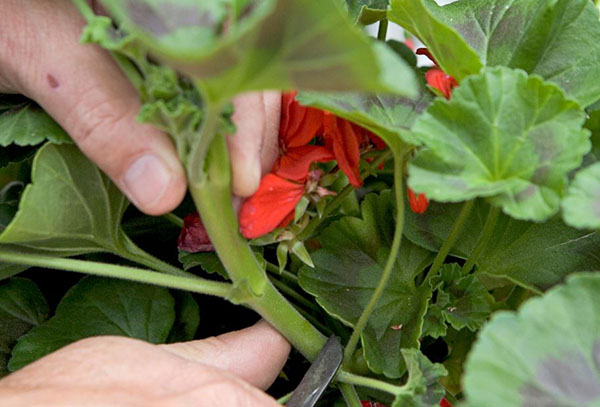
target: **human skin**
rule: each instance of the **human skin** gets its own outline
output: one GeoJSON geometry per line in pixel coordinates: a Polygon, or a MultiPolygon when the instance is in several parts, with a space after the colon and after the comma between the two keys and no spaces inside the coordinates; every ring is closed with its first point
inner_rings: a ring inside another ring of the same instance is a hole
{"type": "Polygon", "coordinates": [[[137,340],[119,337],[98,337],[81,340],[43,358],[0,380],[0,399],[3,407],[98,406],[138,407],[213,407],[217,406],[238,407],[275,407],[280,406],[275,400],[258,389],[266,389],[274,381],[286,360],[291,346],[278,332],[265,322],[260,322],[250,328],[199,341],[166,345],[153,345],[137,340]]]}

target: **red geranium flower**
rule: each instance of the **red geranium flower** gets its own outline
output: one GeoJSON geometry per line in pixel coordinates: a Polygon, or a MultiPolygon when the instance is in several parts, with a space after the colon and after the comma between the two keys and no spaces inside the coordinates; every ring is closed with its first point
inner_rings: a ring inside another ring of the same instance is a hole
{"type": "Polygon", "coordinates": [[[455,78],[447,74],[442,70],[439,67],[436,60],[426,48],[419,48],[415,54],[427,56],[436,66],[428,70],[425,75],[427,83],[432,87],[440,91],[444,95],[446,99],[450,99],[452,90],[455,87],[459,85],[455,78]]]}
{"type": "Polygon", "coordinates": [[[184,223],[178,241],[178,248],[185,251],[193,253],[200,252],[215,251],[207,232],[198,213],[198,212],[187,215],[184,219],[184,223]]]}
{"type": "Polygon", "coordinates": [[[410,206],[412,211],[418,214],[424,213],[428,209],[429,202],[425,194],[417,194],[410,188],[408,188],[408,198],[410,206]]]}
{"type": "Polygon", "coordinates": [[[453,407],[453,406],[446,398],[442,398],[442,400],[440,402],[440,407],[453,407]]]}

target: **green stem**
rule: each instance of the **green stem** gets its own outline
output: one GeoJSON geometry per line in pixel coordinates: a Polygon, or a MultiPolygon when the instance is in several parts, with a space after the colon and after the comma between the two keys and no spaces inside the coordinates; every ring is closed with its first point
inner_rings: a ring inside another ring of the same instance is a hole
{"type": "Polygon", "coordinates": [[[335,378],[338,382],[350,384],[354,385],[373,389],[385,392],[390,394],[397,395],[405,393],[409,393],[406,390],[399,386],[388,383],[380,380],[362,376],[357,375],[347,372],[343,370],[340,370],[335,378]]]}
{"type": "Polygon", "coordinates": [[[172,213],[168,213],[164,215],[161,216],[175,226],[181,229],[184,225],[184,223],[183,219],[172,213]]]}
{"type": "Polygon", "coordinates": [[[287,403],[291,397],[293,393],[292,391],[284,396],[278,399],[277,398],[277,403],[282,404],[280,405],[285,405],[285,403],[287,403]]]}
{"type": "MultiPolygon", "coordinates": [[[[348,185],[328,204],[324,210],[322,217],[317,217],[313,218],[300,234],[297,236],[300,241],[307,240],[318,227],[338,206],[342,204],[348,195],[354,191],[354,187],[352,185],[348,185]]],[[[369,169],[361,173],[361,178],[364,178],[371,174],[373,170],[377,168],[382,163],[392,156],[391,150],[386,150],[370,163],[369,169]]]]}
{"type": "Polygon", "coordinates": [[[348,407],[362,407],[360,399],[353,385],[345,383],[340,383],[338,386],[345,400],[348,407]]]}
{"type": "MultiPolygon", "coordinates": [[[[310,360],[314,359],[326,342],[326,338],[292,306],[270,282],[266,273],[259,264],[246,240],[240,235],[237,217],[232,204],[230,183],[231,177],[227,148],[224,135],[218,134],[213,140],[204,160],[196,156],[190,156],[188,171],[189,188],[205,226],[218,255],[237,289],[237,295],[230,300],[248,305],[276,328],[306,357],[310,360]]],[[[207,114],[219,116],[219,110],[207,109],[207,114]]],[[[205,117],[206,121],[215,122],[219,117],[205,117]]],[[[211,131],[212,126],[204,126],[202,131],[211,131]]],[[[205,140],[212,138],[204,134],[200,137],[205,140]]],[[[200,150],[195,151],[200,154],[200,150]]]]}
{"type": "Polygon", "coordinates": [[[302,305],[311,310],[319,312],[320,310],[315,304],[308,300],[293,289],[288,286],[284,283],[274,278],[269,278],[272,284],[284,294],[288,295],[290,297],[295,300],[298,304],[302,305]]]}
{"type": "Polygon", "coordinates": [[[273,264],[269,262],[267,262],[267,271],[268,271],[275,275],[280,276],[293,283],[296,285],[300,284],[299,283],[298,277],[292,273],[286,270],[284,270],[280,272],[278,266],[273,264]]]}
{"type": "Polygon", "coordinates": [[[379,26],[377,38],[380,41],[385,41],[387,36],[388,23],[388,19],[384,19],[380,21],[379,26]]]}
{"type": "Polygon", "coordinates": [[[501,209],[498,207],[491,205],[489,213],[487,219],[480,237],[473,251],[463,266],[461,271],[463,275],[468,274],[477,261],[481,253],[489,241],[489,240],[493,234],[501,209]]]}
{"type": "Polygon", "coordinates": [[[403,156],[404,152],[400,150],[395,154],[394,165],[395,172],[394,187],[396,202],[397,217],[394,236],[389,257],[388,258],[380,280],[369,302],[361,315],[347,344],[344,353],[344,366],[350,366],[352,361],[352,357],[359,341],[361,335],[370,317],[383,293],[392,274],[401,245],[404,222],[404,205],[402,176],[403,164],[403,156]]]}
{"type": "Polygon", "coordinates": [[[96,16],[94,12],[88,3],[87,0],[72,0],[72,2],[78,10],[80,13],[88,23],[93,20],[96,16]]]}
{"type": "Polygon", "coordinates": [[[96,262],[19,252],[7,249],[0,249],[0,261],[15,264],[20,264],[51,269],[62,270],[95,275],[105,277],[116,278],[170,288],[183,290],[225,298],[229,298],[234,288],[232,284],[206,280],[198,277],[192,278],[169,275],[157,272],[132,267],[96,262]]]}
{"type": "Polygon", "coordinates": [[[450,233],[437,254],[429,271],[426,281],[428,281],[435,276],[443,264],[448,254],[454,245],[459,236],[462,231],[463,227],[471,212],[474,205],[475,200],[470,200],[465,202],[454,224],[453,225],[450,233]]]}
{"type": "MultiPolygon", "coordinates": [[[[204,113],[202,126],[199,134],[194,134],[195,140],[189,140],[191,147],[187,162],[188,176],[189,181],[194,183],[203,182],[202,178],[205,174],[205,166],[207,158],[208,149],[209,149],[215,136],[218,126],[222,109],[221,106],[206,105],[204,113]]],[[[228,168],[227,172],[228,176],[228,183],[230,177],[228,168]]]]}

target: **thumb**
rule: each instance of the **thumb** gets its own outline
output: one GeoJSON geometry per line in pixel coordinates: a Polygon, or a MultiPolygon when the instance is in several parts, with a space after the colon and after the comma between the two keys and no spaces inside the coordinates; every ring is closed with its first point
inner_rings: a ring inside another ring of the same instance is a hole
{"type": "Polygon", "coordinates": [[[8,31],[2,34],[16,38],[12,45],[14,58],[11,62],[0,53],[0,58],[4,65],[12,65],[4,71],[14,72],[17,90],[35,100],[68,132],[80,149],[110,177],[137,207],[146,213],[156,215],[169,211],[178,205],[185,193],[186,185],[184,172],[168,136],[157,130],[135,122],[140,106],[136,91],[108,54],[97,46],[81,45],[79,39],[84,23],[78,12],[69,0],[57,0],[50,2],[38,0],[25,0],[21,2],[8,2],[8,13],[27,26],[19,30],[22,34],[15,35],[8,31]]]}
{"type": "Polygon", "coordinates": [[[291,347],[285,338],[265,321],[261,321],[254,325],[245,329],[202,340],[166,345],[160,345],[165,349],[185,359],[211,366],[227,371],[258,388],[267,389],[274,381],[286,362],[291,347]]]}

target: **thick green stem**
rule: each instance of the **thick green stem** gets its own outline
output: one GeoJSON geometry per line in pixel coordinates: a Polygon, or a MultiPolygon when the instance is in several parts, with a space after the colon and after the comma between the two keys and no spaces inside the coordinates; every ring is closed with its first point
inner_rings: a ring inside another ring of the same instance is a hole
{"type": "Polygon", "coordinates": [[[340,383],[338,386],[345,400],[348,407],[362,407],[360,399],[353,385],[345,383],[340,383]]]}
{"type": "Polygon", "coordinates": [[[479,258],[481,253],[489,241],[489,240],[493,234],[501,209],[498,207],[491,205],[489,213],[487,219],[480,237],[473,251],[463,266],[462,270],[462,274],[465,275],[469,273],[479,258]]]}
{"type": "Polygon", "coordinates": [[[344,353],[344,366],[350,366],[352,361],[352,357],[359,341],[361,335],[370,317],[383,293],[392,274],[401,245],[404,222],[404,205],[402,176],[404,151],[400,149],[395,152],[394,168],[395,172],[394,187],[396,202],[396,210],[397,216],[394,236],[389,256],[378,284],[366,307],[361,315],[347,344],[344,353]]]}
{"type": "Polygon", "coordinates": [[[471,212],[474,205],[474,199],[469,201],[465,202],[453,226],[449,235],[442,245],[439,252],[436,256],[427,276],[427,281],[435,276],[443,264],[448,254],[454,245],[459,236],[462,231],[463,227],[471,212]]]}
{"type": "Polygon", "coordinates": [[[8,249],[0,249],[0,262],[25,265],[44,268],[69,271],[127,280],[170,288],[183,290],[226,298],[230,297],[234,288],[232,284],[212,281],[199,278],[200,277],[191,278],[169,275],[161,273],[132,267],[96,262],[19,252],[8,249]]]}
{"type": "Polygon", "coordinates": [[[379,26],[377,38],[380,41],[385,41],[387,36],[388,23],[388,19],[384,19],[380,21],[379,26]]]}
{"type": "MultiPolygon", "coordinates": [[[[266,273],[259,264],[246,240],[239,234],[239,226],[231,198],[229,161],[224,135],[217,134],[213,140],[206,156],[206,162],[200,162],[198,157],[191,156],[188,176],[190,191],[212,242],[220,258],[237,290],[237,295],[231,300],[250,306],[282,333],[308,360],[314,360],[327,339],[295,309],[275,288],[270,282],[266,273]]],[[[219,111],[208,109],[209,114],[218,115],[219,111]]],[[[215,121],[215,117],[205,117],[205,120],[215,121]]],[[[211,127],[204,126],[205,131],[211,131],[211,127]]],[[[203,134],[202,139],[211,139],[203,134]]]]}

